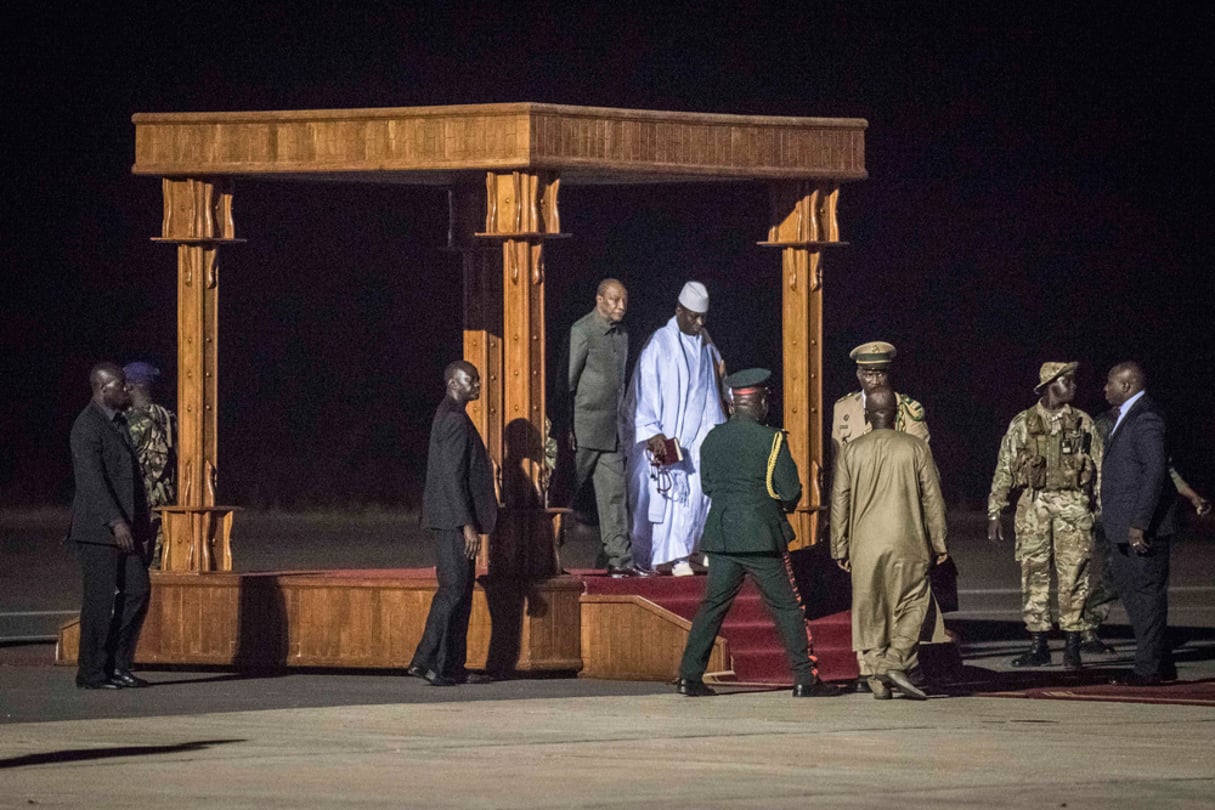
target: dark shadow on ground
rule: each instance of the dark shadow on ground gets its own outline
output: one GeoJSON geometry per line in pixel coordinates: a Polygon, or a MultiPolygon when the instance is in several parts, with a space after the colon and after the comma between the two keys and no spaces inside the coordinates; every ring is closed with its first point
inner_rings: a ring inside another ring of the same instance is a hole
{"type": "Polygon", "coordinates": [[[197,751],[224,744],[244,742],[243,739],[221,739],[196,741],[171,745],[149,746],[129,746],[83,749],[72,749],[25,755],[0,760],[0,769],[15,768],[36,765],[77,762],[121,757],[142,756],[170,753],[197,751]]]}

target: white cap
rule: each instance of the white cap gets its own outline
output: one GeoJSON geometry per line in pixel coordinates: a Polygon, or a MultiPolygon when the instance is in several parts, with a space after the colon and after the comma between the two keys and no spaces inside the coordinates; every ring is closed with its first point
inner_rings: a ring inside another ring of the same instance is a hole
{"type": "Polygon", "coordinates": [[[706,287],[698,281],[689,281],[684,285],[678,298],[678,303],[687,310],[698,313],[706,313],[709,308],[709,297],[706,287]]]}

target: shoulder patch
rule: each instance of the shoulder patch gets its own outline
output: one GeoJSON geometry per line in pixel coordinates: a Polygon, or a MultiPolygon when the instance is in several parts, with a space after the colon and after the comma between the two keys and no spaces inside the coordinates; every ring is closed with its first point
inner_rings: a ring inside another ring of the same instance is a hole
{"type": "Polygon", "coordinates": [[[915,421],[924,421],[924,410],[922,405],[915,400],[903,394],[898,394],[900,407],[909,417],[915,421]]]}

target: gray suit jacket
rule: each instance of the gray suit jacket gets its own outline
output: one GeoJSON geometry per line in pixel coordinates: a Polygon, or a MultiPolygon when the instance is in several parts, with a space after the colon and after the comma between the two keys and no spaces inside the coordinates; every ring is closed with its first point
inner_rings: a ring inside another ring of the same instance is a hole
{"type": "Polygon", "coordinates": [[[74,421],[70,441],[76,490],[73,502],[71,525],[67,539],[80,543],[116,544],[110,527],[120,521],[127,522],[136,540],[145,541],[150,531],[150,516],[139,463],[127,436],[111,421],[100,406],[91,401],[74,421]]]}
{"type": "Polygon", "coordinates": [[[628,335],[624,324],[613,325],[601,317],[595,309],[571,325],[569,339],[568,386],[564,393],[573,410],[569,417],[578,447],[604,451],[614,451],[619,448],[618,413],[625,393],[628,350],[628,335]]]}

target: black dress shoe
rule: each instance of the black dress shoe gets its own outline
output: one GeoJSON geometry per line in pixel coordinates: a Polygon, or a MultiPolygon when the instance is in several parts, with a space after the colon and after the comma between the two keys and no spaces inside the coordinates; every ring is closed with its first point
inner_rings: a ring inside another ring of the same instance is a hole
{"type": "Polygon", "coordinates": [[[432,670],[427,670],[422,678],[427,681],[432,686],[452,686],[456,685],[456,681],[452,678],[440,674],[432,670]]]}
{"type": "Polygon", "coordinates": [[[815,680],[809,683],[799,683],[795,684],[792,690],[792,696],[797,698],[810,697],[833,697],[843,694],[843,689],[838,685],[826,683],[816,678],[815,680]]]}
{"type": "Polygon", "coordinates": [[[928,695],[918,687],[912,683],[905,673],[897,670],[890,670],[885,675],[879,676],[880,680],[889,686],[899,691],[907,697],[914,700],[928,700],[928,695]]]}
{"type": "Polygon", "coordinates": [[[1156,675],[1145,676],[1132,671],[1127,673],[1114,676],[1110,679],[1109,683],[1113,685],[1127,686],[1148,687],[1163,685],[1164,681],[1160,676],[1156,675]]]}
{"type": "Polygon", "coordinates": [[[425,680],[427,669],[421,666],[414,664],[410,664],[405,673],[409,676],[425,680]]]}
{"type": "Polygon", "coordinates": [[[499,678],[489,673],[469,672],[460,679],[461,683],[472,685],[482,685],[497,682],[499,678]]]}
{"type": "Polygon", "coordinates": [[[150,686],[149,682],[134,675],[128,670],[116,670],[110,679],[125,688],[142,688],[150,686]]]}
{"type": "Polygon", "coordinates": [[[111,679],[107,679],[100,682],[90,682],[76,681],[76,688],[84,690],[116,690],[124,688],[123,685],[111,679]]]}
{"type": "Polygon", "coordinates": [[[627,564],[619,566],[610,566],[606,569],[606,573],[613,578],[644,577],[652,577],[657,575],[657,572],[640,568],[633,564],[627,564]]]}
{"type": "Polygon", "coordinates": [[[685,678],[679,678],[676,685],[678,694],[689,697],[693,697],[712,696],[717,694],[712,688],[705,684],[702,680],[685,678]]]}
{"type": "Polygon", "coordinates": [[[867,678],[862,676],[854,682],[852,688],[855,693],[862,694],[870,693],[872,690],[867,678]]]}

